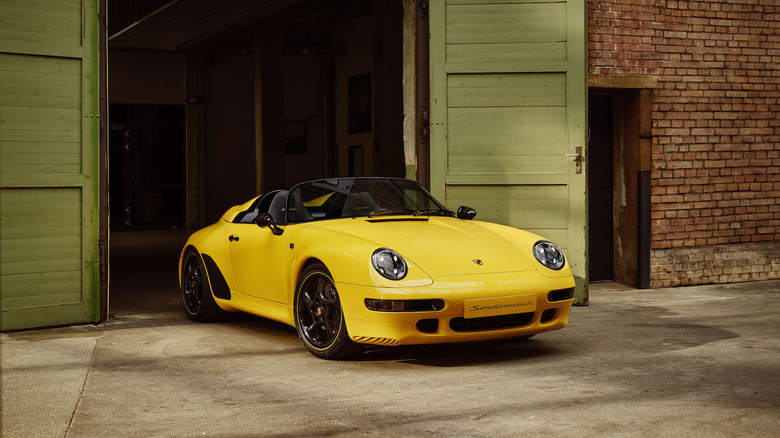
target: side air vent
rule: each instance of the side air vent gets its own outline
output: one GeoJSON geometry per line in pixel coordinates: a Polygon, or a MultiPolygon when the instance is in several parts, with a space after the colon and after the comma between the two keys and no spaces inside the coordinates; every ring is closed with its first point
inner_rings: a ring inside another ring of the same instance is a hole
{"type": "Polygon", "coordinates": [[[221,299],[229,300],[231,299],[231,295],[229,287],[223,275],[219,269],[215,261],[207,254],[201,254],[206,268],[212,291],[214,296],[221,299]]]}

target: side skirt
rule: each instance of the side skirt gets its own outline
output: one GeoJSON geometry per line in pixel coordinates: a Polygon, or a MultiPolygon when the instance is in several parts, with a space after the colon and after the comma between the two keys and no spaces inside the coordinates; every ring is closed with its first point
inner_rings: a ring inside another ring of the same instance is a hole
{"type": "Polygon", "coordinates": [[[216,299],[216,301],[224,310],[236,310],[262,317],[293,326],[295,325],[292,309],[289,305],[259,298],[233,291],[231,300],[216,299]]]}

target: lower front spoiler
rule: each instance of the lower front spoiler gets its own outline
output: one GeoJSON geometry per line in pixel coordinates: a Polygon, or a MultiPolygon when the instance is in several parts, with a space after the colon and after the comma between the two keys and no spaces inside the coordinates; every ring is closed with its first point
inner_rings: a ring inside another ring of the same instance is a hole
{"type": "Polygon", "coordinates": [[[528,336],[543,332],[561,329],[567,325],[571,301],[569,305],[558,308],[539,309],[529,315],[525,314],[503,315],[499,317],[487,317],[468,320],[455,316],[441,316],[437,317],[420,315],[416,321],[398,322],[382,322],[347,319],[347,326],[352,340],[359,343],[390,346],[466,342],[528,336]],[[551,318],[543,322],[543,318],[551,318]],[[514,321],[519,325],[511,325],[514,321]],[[497,326],[501,328],[490,328],[497,326]]]}

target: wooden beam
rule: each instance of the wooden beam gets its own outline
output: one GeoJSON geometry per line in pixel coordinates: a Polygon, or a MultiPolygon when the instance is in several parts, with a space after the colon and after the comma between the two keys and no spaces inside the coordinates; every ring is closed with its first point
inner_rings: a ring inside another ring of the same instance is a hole
{"type": "Polygon", "coordinates": [[[610,88],[633,89],[653,89],[657,88],[658,77],[649,75],[643,76],[627,76],[605,75],[588,75],[588,86],[591,88],[610,88]]]}
{"type": "Polygon", "coordinates": [[[108,172],[109,168],[108,141],[109,134],[108,127],[108,56],[106,30],[107,14],[107,1],[100,1],[98,7],[98,47],[99,65],[99,118],[100,122],[99,159],[99,235],[98,240],[99,262],[99,321],[107,321],[109,313],[108,279],[109,267],[109,195],[108,172]]]}
{"type": "Polygon", "coordinates": [[[416,123],[416,153],[417,181],[430,190],[430,135],[429,131],[430,109],[429,53],[429,34],[428,1],[415,1],[416,49],[416,123]]]}
{"type": "Polygon", "coordinates": [[[256,27],[253,35],[254,55],[254,65],[255,69],[254,78],[254,116],[255,144],[256,194],[264,193],[264,188],[263,179],[264,175],[263,142],[263,107],[262,103],[263,97],[263,62],[262,57],[263,35],[263,31],[261,27],[256,27]]]}
{"type": "Polygon", "coordinates": [[[186,177],[186,187],[185,191],[186,201],[186,228],[197,228],[205,226],[205,153],[204,110],[202,102],[205,86],[204,76],[205,66],[203,57],[198,55],[188,55],[186,62],[186,95],[187,101],[185,109],[186,129],[185,143],[186,177]]]}
{"type": "Polygon", "coordinates": [[[284,186],[284,152],[283,148],[284,106],[283,44],[282,30],[278,27],[257,27],[254,34],[255,92],[255,124],[256,194],[284,186]]]}
{"type": "Polygon", "coordinates": [[[404,161],[406,168],[406,179],[416,179],[416,155],[417,107],[417,96],[416,89],[417,69],[416,49],[417,45],[415,0],[403,0],[403,18],[402,22],[403,36],[403,108],[404,112],[403,125],[403,137],[404,161]]]}

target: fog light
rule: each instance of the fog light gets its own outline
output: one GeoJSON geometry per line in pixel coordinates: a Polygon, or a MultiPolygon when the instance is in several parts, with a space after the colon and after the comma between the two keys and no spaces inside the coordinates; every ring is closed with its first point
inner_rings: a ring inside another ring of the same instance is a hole
{"type": "Polygon", "coordinates": [[[549,292],[547,298],[548,302],[554,302],[567,300],[573,298],[574,294],[574,287],[571,288],[556,290],[549,292]]]}
{"type": "Polygon", "coordinates": [[[405,310],[405,301],[401,300],[389,300],[369,299],[365,299],[366,307],[370,310],[376,311],[393,312],[401,312],[405,310]]]}
{"type": "Polygon", "coordinates": [[[373,311],[392,312],[414,312],[437,311],[442,310],[445,305],[444,301],[439,299],[423,300],[392,300],[370,299],[365,299],[365,304],[368,309],[373,311]]]}

